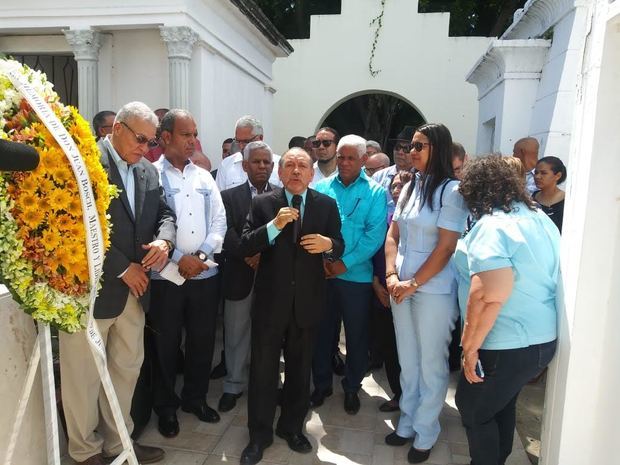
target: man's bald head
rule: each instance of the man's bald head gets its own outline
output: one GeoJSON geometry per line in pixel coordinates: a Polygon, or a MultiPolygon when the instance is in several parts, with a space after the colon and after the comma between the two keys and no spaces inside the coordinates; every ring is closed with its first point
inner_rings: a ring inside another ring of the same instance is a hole
{"type": "Polygon", "coordinates": [[[385,153],[379,152],[368,157],[365,166],[365,171],[368,176],[372,176],[374,173],[390,166],[390,159],[385,153]]]}
{"type": "Polygon", "coordinates": [[[537,139],[532,137],[526,137],[518,140],[514,145],[513,152],[513,156],[517,158],[521,161],[527,172],[528,172],[535,168],[538,159],[539,143],[537,139]]]}

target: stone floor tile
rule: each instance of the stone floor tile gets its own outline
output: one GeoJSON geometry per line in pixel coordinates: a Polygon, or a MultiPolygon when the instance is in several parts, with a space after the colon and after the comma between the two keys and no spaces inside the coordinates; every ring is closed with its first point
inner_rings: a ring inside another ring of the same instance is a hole
{"type": "Polygon", "coordinates": [[[167,448],[165,457],[164,461],[159,463],[167,465],[203,465],[208,457],[208,455],[195,452],[186,451],[182,450],[178,450],[167,448]]]}
{"type": "Polygon", "coordinates": [[[394,464],[394,448],[390,446],[384,445],[375,445],[373,450],[372,457],[372,465],[390,465],[394,464]]]}
{"type": "Polygon", "coordinates": [[[428,464],[439,465],[444,465],[452,462],[452,455],[448,443],[443,441],[438,441],[433,447],[429,458],[427,462],[428,464]]]}
{"type": "Polygon", "coordinates": [[[452,456],[453,462],[454,464],[463,465],[469,465],[471,461],[470,457],[467,455],[453,454],[452,456]]]}
{"type": "Polygon", "coordinates": [[[243,450],[247,445],[249,441],[249,435],[247,427],[234,426],[230,426],[226,432],[221,438],[213,450],[213,454],[218,455],[225,455],[231,457],[239,458],[243,450]]]}

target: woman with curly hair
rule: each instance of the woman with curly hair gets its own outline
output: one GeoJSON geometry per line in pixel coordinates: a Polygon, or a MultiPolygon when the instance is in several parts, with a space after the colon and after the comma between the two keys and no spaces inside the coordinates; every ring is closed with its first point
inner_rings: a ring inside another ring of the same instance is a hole
{"type": "Polygon", "coordinates": [[[452,167],[452,139],[449,131],[443,124],[425,124],[416,130],[410,145],[410,156],[417,172],[400,196],[386,239],[386,282],[390,297],[401,373],[400,380],[402,392],[399,404],[401,412],[397,430],[384,438],[388,445],[403,445],[415,438],[407,456],[410,463],[420,463],[427,460],[440,432],[439,417],[447,391],[449,379],[448,348],[458,312],[455,275],[449,262],[464,227],[468,212],[458,189],[459,182],[455,180],[452,167]]]}
{"type": "Polygon", "coordinates": [[[459,277],[458,295],[464,324],[462,337],[463,367],[456,394],[456,401],[467,435],[473,465],[503,465],[512,450],[517,395],[524,385],[539,374],[550,362],[555,352],[557,311],[555,301],[559,269],[559,232],[551,220],[536,205],[527,192],[523,180],[515,169],[498,156],[487,156],[470,161],[459,189],[476,223],[459,243],[454,258],[459,277]]]}

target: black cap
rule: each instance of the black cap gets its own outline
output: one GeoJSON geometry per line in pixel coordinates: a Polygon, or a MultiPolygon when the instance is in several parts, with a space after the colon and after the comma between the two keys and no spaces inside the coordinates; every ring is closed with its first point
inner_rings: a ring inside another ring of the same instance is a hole
{"type": "Polygon", "coordinates": [[[396,141],[405,141],[410,142],[412,139],[415,132],[415,128],[416,127],[412,126],[407,125],[409,126],[404,126],[404,127],[396,137],[396,138],[389,140],[396,141]]]}

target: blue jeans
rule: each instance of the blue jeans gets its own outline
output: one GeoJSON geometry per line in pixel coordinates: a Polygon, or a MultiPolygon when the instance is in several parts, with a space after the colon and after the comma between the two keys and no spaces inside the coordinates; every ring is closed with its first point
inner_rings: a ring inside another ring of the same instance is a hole
{"type": "Polygon", "coordinates": [[[312,366],[314,388],[322,392],[331,388],[333,376],[332,365],[334,333],[342,318],[346,336],[346,350],[345,375],[341,382],[345,392],[357,392],[360,388],[368,366],[368,328],[372,289],[371,284],[354,282],[337,279],[329,279],[327,285],[327,308],[320,325],[314,351],[312,366]]]}
{"type": "Polygon", "coordinates": [[[556,341],[516,349],[498,350],[479,350],[479,358],[485,375],[483,383],[470,384],[461,373],[456,393],[456,403],[466,430],[473,465],[503,465],[511,452],[515,427],[516,403],[519,392],[526,383],[540,374],[552,359],[556,348],[556,341]]]}
{"type": "Polygon", "coordinates": [[[436,442],[440,432],[439,415],[443,406],[449,382],[448,349],[458,311],[456,294],[434,294],[418,292],[398,304],[392,300],[392,311],[401,373],[400,378],[402,393],[399,404],[401,413],[396,433],[400,436],[410,438],[415,436],[413,446],[418,449],[430,449],[436,442]]]}

